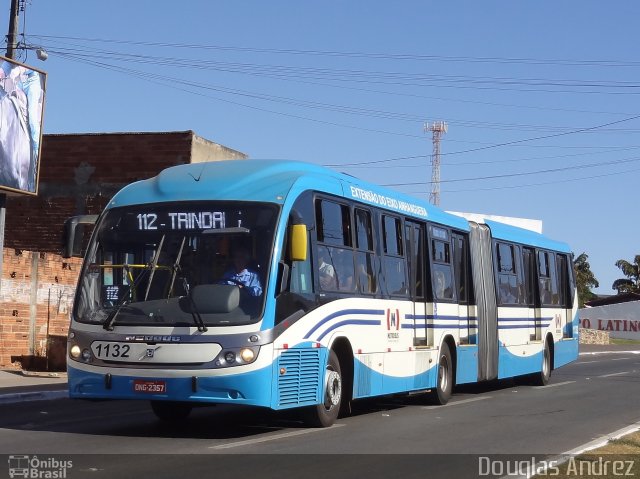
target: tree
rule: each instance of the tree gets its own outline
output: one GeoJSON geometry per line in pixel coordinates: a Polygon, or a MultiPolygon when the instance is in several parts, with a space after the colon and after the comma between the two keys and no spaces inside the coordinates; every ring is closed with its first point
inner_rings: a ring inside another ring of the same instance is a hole
{"type": "Polygon", "coordinates": [[[632,263],[625,260],[619,260],[614,264],[623,271],[621,272],[627,277],[615,280],[612,286],[613,289],[617,290],[618,294],[633,292],[631,293],[640,293],[640,255],[636,255],[632,263]]]}
{"type": "Polygon", "coordinates": [[[576,272],[576,281],[578,293],[579,307],[582,308],[585,302],[595,298],[597,296],[590,289],[599,287],[599,283],[591,269],[588,260],[588,255],[584,252],[574,259],[574,265],[576,272]]]}

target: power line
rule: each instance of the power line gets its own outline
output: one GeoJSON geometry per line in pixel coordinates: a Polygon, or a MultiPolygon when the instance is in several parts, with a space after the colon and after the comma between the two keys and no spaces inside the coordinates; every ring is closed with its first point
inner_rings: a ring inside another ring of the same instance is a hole
{"type": "MultiPolygon", "coordinates": [[[[522,162],[535,161],[549,159],[555,159],[606,154],[616,152],[640,149],[640,146],[628,146],[593,152],[587,152],[559,155],[541,156],[518,158],[511,158],[495,160],[470,161],[456,162],[448,162],[447,166],[455,167],[459,166],[478,165],[522,162]]],[[[424,163],[419,164],[401,165],[383,165],[379,166],[373,165],[364,165],[349,167],[347,169],[356,168],[379,169],[414,168],[424,168],[424,163]]],[[[396,160],[402,159],[423,158],[427,158],[429,155],[418,155],[414,157],[408,157],[396,158],[396,160]]],[[[344,165],[323,165],[334,167],[344,165]]]]}
{"type": "MultiPolygon", "coordinates": [[[[444,180],[440,180],[441,183],[447,183],[484,180],[508,178],[540,174],[553,173],[570,170],[577,168],[583,169],[604,166],[622,164],[640,161],[640,157],[627,158],[629,159],[616,160],[608,162],[601,162],[582,165],[574,165],[566,167],[547,169],[528,172],[513,173],[496,175],[492,175],[477,177],[460,178],[444,180]]],[[[424,185],[428,182],[407,182],[405,183],[388,183],[382,186],[403,186],[424,185]]]]}
{"type": "MultiPolygon", "coordinates": [[[[507,189],[515,189],[554,184],[556,184],[587,180],[620,175],[623,174],[632,173],[640,171],[640,167],[635,169],[626,170],[618,172],[605,173],[598,175],[594,175],[575,178],[566,178],[544,182],[532,183],[516,185],[510,185],[490,187],[472,188],[449,190],[443,190],[443,192],[450,193],[467,192],[500,190],[507,189]]],[[[423,191],[415,191],[413,192],[409,192],[406,194],[427,194],[423,191]]]]}
{"type": "MultiPolygon", "coordinates": [[[[559,137],[592,131],[601,128],[638,119],[640,115],[635,116],[603,124],[585,128],[576,129],[571,131],[554,134],[535,137],[488,145],[486,146],[452,152],[441,153],[442,156],[446,155],[449,156],[460,154],[464,154],[507,146],[511,146],[529,142],[559,137]]],[[[355,166],[381,163],[397,161],[411,157],[399,157],[397,158],[390,158],[381,160],[357,162],[340,164],[329,164],[324,166],[355,166]]]]}
{"type": "Polygon", "coordinates": [[[293,114],[278,111],[259,107],[198,92],[186,88],[176,87],[175,83],[207,90],[219,90],[210,86],[206,86],[176,78],[144,72],[90,60],[74,58],[70,56],[71,60],[91,65],[97,67],[121,73],[125,73],[143,80],[188,93],[254,110],[317,123],[369,132],[386,134],[412,138],[423,139],[423,136],[385,130],[375,129],[344,124],[293,114]]]}
{"type": "Polygon", "coordinates": [[[430,55],[348,51],[289,49],[281,49],[231,46],[227,45],[195,44],[168,42],[137,41],[69,36],[60,36],[36,34],[29,35],[34,38],[71,40],[100,43],[126,44],[131,45],[206,50],[214,50],[293,55],[304,55],[338,57],[346,57],[350,58],[357,57],[395,60],[464,62],[483,63],[520,64],[551,65],[596,67],[640,67],[640,62],[604,59],[579,60],[559,59],[546,59],[522,57],[485,57],[430,55]]]}

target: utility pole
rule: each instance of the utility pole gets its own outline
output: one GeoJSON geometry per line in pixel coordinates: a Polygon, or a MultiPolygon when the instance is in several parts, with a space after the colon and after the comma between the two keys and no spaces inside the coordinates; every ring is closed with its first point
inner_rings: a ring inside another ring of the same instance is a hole
{"type": "MultiPolygon", "coordinates": [[[[17,45],[17,33],[19,22],[19,9],[21,0],[11,0],[11,8],[9,20],[9,30],[7,36],[7,43],[6,58],[15,59],[15,52],[17,45]]],[[[3,256],[5,231],[6,205],[6,194],[0,192],[0,291],[1,293],[4,255],[3,256]]]]}
{"type": "Polygon", "coordinates": [[[440,202],[440,141],[442,136],[447,132],[448,127],[445,121],[437,121],[439,122],[425,123],[425,132],[432,132],[432,139],[433,147],[431,159],[432,172],[431,185],[431,191],[429,197],[429,202],[434,205],[439,206],[440,202]]]}
{"type": "Polygon", "coordinates": [[[19,21],[19,12],[20,0],[11,0],[11,9],[9,23],[9,30],[7,36],[7,48],[5,56],[11,59],[15,59],[15,50],[17,46],[17,32],[19,21]]]}

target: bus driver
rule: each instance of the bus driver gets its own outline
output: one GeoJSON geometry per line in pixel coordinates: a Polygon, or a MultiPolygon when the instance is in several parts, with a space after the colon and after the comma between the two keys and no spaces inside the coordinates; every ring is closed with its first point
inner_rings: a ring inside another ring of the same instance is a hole
{"type": "Polygon", "coordinates": [[[236,285],[247,292],[250,296],[257,297],[262,294],[262,286],[258,275],[255,271],[248,269],[250,258],[249,250],[244,246],[236,246],[232,252],[233,267],[225,272],[220,283],[223,284],[236,285]]]}

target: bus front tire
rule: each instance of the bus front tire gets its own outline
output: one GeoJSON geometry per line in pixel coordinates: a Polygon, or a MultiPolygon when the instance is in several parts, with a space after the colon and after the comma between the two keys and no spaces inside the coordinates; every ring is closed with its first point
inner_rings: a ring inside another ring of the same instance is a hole
{"type": "Polygon", "coordinates": [[[192,410],[192,406],[186,403],[171,401],[157,401],[151,400],[151,407],[154,413],[157,417],[159,419],[166,422],[179,422],[184,420],[188,417],[192,410]]]}
{"type": "Polygon", "coordinates": [[[309,408],[305,412],[305,423],[312,427],[328,427],[334,424],[340,412],[343,397],[341,368],[338,358],[335,352],[331,349],[325,371],[323,389],[323,403],[309,408]]]}
{"type": "Polygon", "coordinates": [[[440,405],[444,405],[448,402],[452,395],[453,385],[453,366],[451,354],[447,343],[443,343],[438,355],[437,378],[437,386],[430,392],[429,399],[432,404],[440,405]]]}

